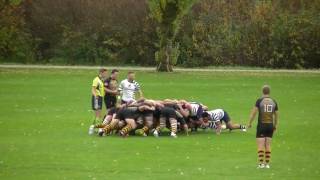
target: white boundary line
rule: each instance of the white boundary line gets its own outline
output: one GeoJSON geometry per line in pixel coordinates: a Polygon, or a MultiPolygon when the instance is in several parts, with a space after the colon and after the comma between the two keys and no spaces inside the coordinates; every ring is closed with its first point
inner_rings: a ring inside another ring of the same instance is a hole
{"type": "MultiPolygon", "coordinates": [[[[219,68],[215,69],[211,69],[189,68],[174,68],[174,71],[181,72],[264,72],[285,73],[309,73],[320,74],[320,70],[298,70],[278,69],[227,69],[229,68],[223,69],[219,68]]],[[[30,69],[86,69],[91,70],[89,69],[95,70],[101,68],[102,66],[67,66],[53,65],[27,65],[5,64],[0,64],[0,68],[9,68],[30,69]]],[[[155,71],[155,67],[130,67],[122,66],[124,67],[116,66],[103,66],[104,68],[111,69],[127,70],[144,71],[155,71]]]]}

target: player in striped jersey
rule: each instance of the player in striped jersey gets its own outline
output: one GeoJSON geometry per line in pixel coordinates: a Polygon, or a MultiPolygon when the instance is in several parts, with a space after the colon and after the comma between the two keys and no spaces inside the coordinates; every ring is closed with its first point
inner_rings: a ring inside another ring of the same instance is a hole
{"type": "Polygon", "coordinates": [[[209,111],[204,111],[202,114],[203,122],[202,127],[207,127],[216,129],[216,133],[219,134],[221,133],[221,121],[224,121],[226,125],[230,130],[235,129],[241,129],[242,131],[246,131],[246,127],[245,125],[237,124],[233,124],[228,114],[225,110],[221,109],[217,109],[209,111]]]}
{"type": "MultiPolygon", "coordinates": [[[[197,129],[202,123],[202,116],[201,116],[206,109],[207,111],[207,107],[204,105],[200,103],[196,102],[185,102],[183,106],[183,108],[187,109],[189,112],[189,116],[187,117],[188,125],[191,129],[191,131],[197,131],[197,129]]],[[[181,102],[183,102],[182,100],[181,102]]]]}
{"type": "Polygon", "coordinates": [[[121,97],[121,104],[125,104],[134,101],[136,101],[135,93],[138,92],[140,98],[143,98],[143,95],[139,84],[136,80],[135,82],[135,73],[133,72],[128,72],[127,79],[126,79],[122,81],[121,82],[118,89],[120,91],[121,97]]]}

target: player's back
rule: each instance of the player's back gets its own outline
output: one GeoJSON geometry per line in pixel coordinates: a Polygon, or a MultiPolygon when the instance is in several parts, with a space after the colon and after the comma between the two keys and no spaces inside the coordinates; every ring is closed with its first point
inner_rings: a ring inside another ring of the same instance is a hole
{"type": "Polygon", "coordinates": [[[274,112],[278,110],[278,106],[275,100],[270,97],[263,97],[259,99],[258,99],[256,103],[256,106],[259,110],[259,117],[258,119],[259,123],[273,123],[274,117],[274,112]]]}

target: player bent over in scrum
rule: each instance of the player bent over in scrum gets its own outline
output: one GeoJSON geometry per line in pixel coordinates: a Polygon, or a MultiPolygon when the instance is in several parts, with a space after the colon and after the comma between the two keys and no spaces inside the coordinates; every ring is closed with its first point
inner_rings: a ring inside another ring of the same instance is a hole
{"type": "Polygon", "coordinates": [[[203,123],[202,127],[216,128],[216,134],[218,134],[218,136],[221,132],[221,121],[224,121],[228,129],[232,129],[230,130],[237,129],[241,129],[242,131],[246,131],[246,127],[245,125],[237,124],[233,124],[227,112],[222,109],[214,109],[216,110],[209,111],[205,111],[202,113],[203,123]]]}
{"type": "Polygon", "coordinates": [[[127,108],[123,108],[119,110],[109,124],[108,124],[102,128],[99,129],[99,136],[104,136],[106,134],[110,134],[111,131],[116,129],[119,128],[119,125],[123,125],[122,126],[126,123],[124,123],[126,117],[132,116],[132,115],[136,109],[127,108]]]}
{"type": "Polygon", "coordinates": [[[191,128],[191,131],[197,131],[197,128],[200,127],[203,122],[201,116],[204,111],[207,110],[207,107],[204,105],[200,103],[196,102],[185,102],[183,105],[183,107],[189,111],[189,116],[187,118],[188,123],[190,128],[191,128]]]}
{"type": "Polygon", "coordinates": [[[257,113],[258,112],[259,112],[257,129],[256,136],[257,145],[258,151],[258,159],[259,163],[258,168],[270,168],[269,164],[271,156],[271,143],[274,131],[276,130],[278,123],[278,106],[275,100],[270,97],[270,88],[268,85],[264,85],[262,89],[263,96],[257,100],[255,105],[253,108],[251,113],[249,122],[248,127],[251,128],[253,120],[254,120],[257,113]]]}
{"type": "Polygon", "coordinates": [[[121,129],[119,133],[120,133],[121,136],[126,137],[131,130],[135,130],[137,128],[138,124],[136,121],[136,120],[139,116],[140,115],[144,112],[150,111],[154,111],[154,107],[146,105],[142,105],[138,107],[130,107],[127,109],[131,109],[133,110],[124,114],[123,115],[124,120],[125,118],[126,125],[125,127],[121,129]]]}
{"type": "Polygon", "coordinates": [[[148,99],[143,101],[143,104],[146,105],[150,107],[154,107],[153,110],[146,110],[141,113],[141,116],[143,120],[143,127],[140,129],[139,129],[136,131],[139,135],[146,136],[149,134],[149,130],[153,128],[156,123],[155,122],[155,114],[156,108],[158,111],[158,108],[162,108],[163,106],[161,102],[161,101],[152,100],[148,99]]]}
{"type": "MultiPolygon", "coordinates": [[[[176,132],[177,134],[177,123],[176,108],[178,107],[168,106],[170,105],[166,105],[161,109],[160,114],[160,120],[159,118],[160,126],[160,131],[169,125],[170,125],[170,128],[171,132],[170,136],[175,138],[177,137],[176,132]]],[[[159,134],[160,133],[156,130],[155,129],[154,134],[157,138],[157,134],[159,134]]]]}

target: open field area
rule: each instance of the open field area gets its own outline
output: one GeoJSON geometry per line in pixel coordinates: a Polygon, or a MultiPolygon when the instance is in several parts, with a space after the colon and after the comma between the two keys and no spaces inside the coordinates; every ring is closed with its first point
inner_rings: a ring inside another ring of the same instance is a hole
{"type": "MultiPolygon", "coordinates": [[[[181,135],[176,139],[165,136],[157,139],[153,137],[137,137],[121,138],[117,136],[105,137],[88,136],[87,131],[93,117],[90,101],[91,96],[90,91],[92,80],[96,75],[96,70],[72,69],[17,69],[0,68],[0,179],[129,179],[133,180],[168,179],[184,180],[189,179],[302,179],[320,179],[320,163],[317,159],[319,155],[320,143],[319,139],[320,135],[320,73],[268,72],[226,72],[222,71],[212,72],[192,72],[182,71],[171,73],[157,73],[149,71],[137,71],[136,75],[146,98],[160,99],[169,98],[180,98],[202,102],[212,108],[224,108],[235,122],[247,123],[250,111],[260,94],[260,89],[263,84],[270,84],[272,88],[272,95],[277,101],[279,106],[280,120],[279,128],[274,136],[273,143],[271,169],[256,169],[256,160],[255,127],[245,133],[240,131],[224,132],[219,137],[211,132],[200,132],[188,136],[181,135]]],[[[120,72],[120,79],[125,78],[126,70],[120,72]]]]}

